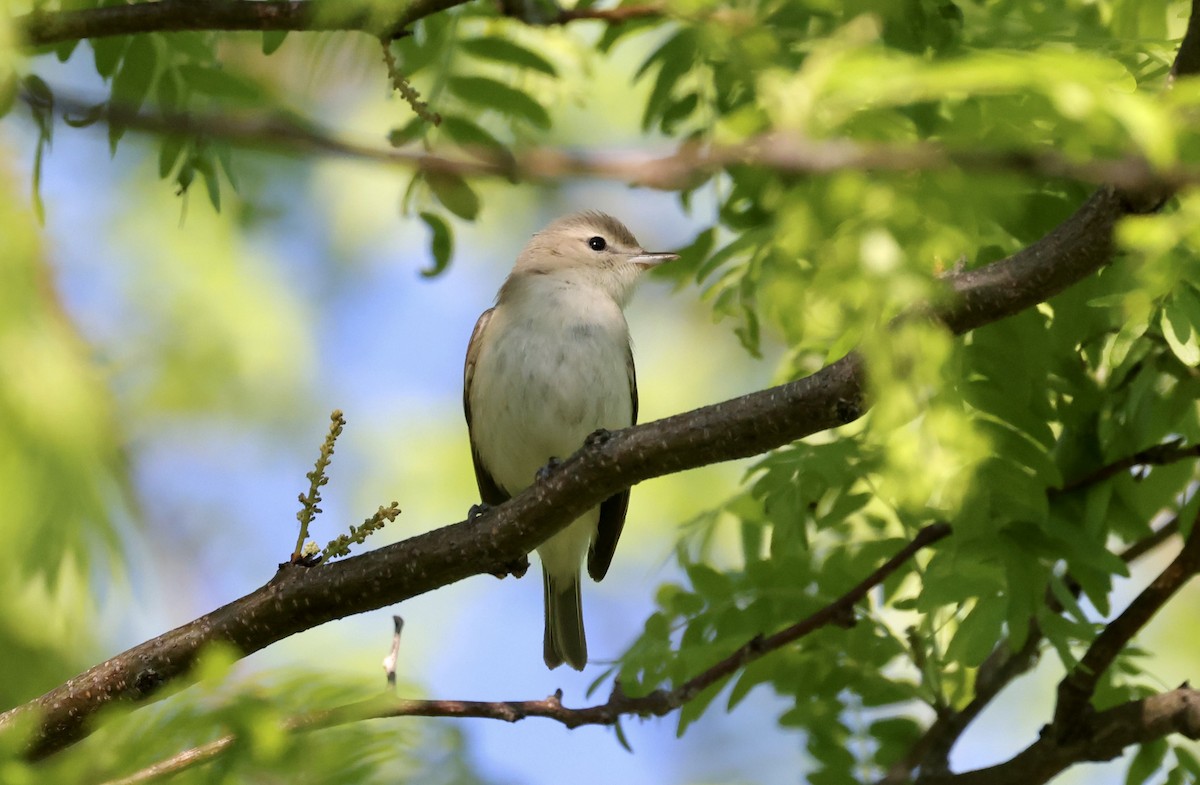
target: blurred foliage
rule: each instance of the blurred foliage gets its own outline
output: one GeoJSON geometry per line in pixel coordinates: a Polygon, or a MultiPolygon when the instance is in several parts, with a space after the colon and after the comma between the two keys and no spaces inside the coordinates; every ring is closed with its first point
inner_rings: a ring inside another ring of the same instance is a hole
{"type": "Polygon", "coordinates": [[[4,539],[8,565],[0,573],[0,668],[22,677],[0,680],[0,702],[7,706],[30,698],[61,680],[62,673],[86,663],[75,648],[88,642],[93,632],[86,619],[91,607],[81,591],[93,570],[109,571],[115,568],[116,518],[126,506],[126,472],[119,431],[106,381],[90,360],[87,348],[62,310],[36,231],[33,215],[16,199],[11,174],[0,168],[0,222],[5,242],[0,258],[0,490],[5,502],[5,514],[0,516],[0,535],[4,539]]]}
{"type": "MultiPolygon", "coordinates": [[[[1059,660],[1070,667],[1094,638],[1127,566],[1113,554],[1167,515],[1194,516],[1194,463],[1181,461],[1060,493],[1066,483],[1159,442],[1200,440],[1200,197],[1185,190],[1160,214],[1129,219],[1119,228],[1120,262],[1034,309],[956,339],[926,323],[883,329],[896,314],[936,295],[939,274],[986,264],[1032,243],[1065,218],[1089,191],[1081,184],[1015,174],[945,171],[803,177],[735,163],[677,194],[701,225],[680,262],[662,270],[682,288],[693,285],[753,355],[778,342],[786,348],[778,379],[801,377],[858,345],[869,363],[871,412],[857,423],[763,455],[730,501],[693,522],[677,551],[686,579],[658,589],[658,608],[616,670],[628,692],[684,682],[756,635],[781,629],[827,604],[875,568],[926,522],[949,520],[956,534],[871,595],[853,629],[829,628],[755,663],[683,708],[681,733],[723,694],[730,710],[759,684],[788,700],[779,724],[802,731],[815,764],[812,783],[854,782],[879,775],[905,754],[933,711],[970,702],[980,666],[996,646],[1020,647],[1035,621],[1059,660]],[[741,546],[735,566],[717,566],[711,544],[728,531],[741,546]],[[1048,592],[1066,609],[1049,612],[1048,592]]],[[[494,3],[465,4],[424,18],[390,48],[398,73],[442,119],[385,120],[376,132],[398,148],[511,159],[514,151],[573,140],[556,136],[563,100],[585,96],[590,61],[646,53],[630,70],[645,104],[592,109],[636,112],[647,138],[735,145],[774,132],[865,143],[930,141],[959,151],[1058,152],[1078,162],[1138,155],[1156,166],[1196,165],[1200,150],[1194,130],[1200,87],[1187,79],[1162,92],[1188,4],[1164,0],[957,0],[763,1],[671,0],[662,18],[544,29],[499,16],[494,3]]],[[[9,505],[1,522],[14,564],[0,578],[0,660],[4,706],[73,673],[90,630],[80,590],[116,541],[114,520],[126,503],[121,426],[99,367],[60,309],[32,219],[6,173],[0,186],[0,258],[0,489],[9,505]]],[[[253,406],[267,417],[282,391],[303,384],[306,358],[275,351],[312,340],[286,288],[241,247],[238,224],[195,209],[187,220],[192,237],[169,262],[130,255],[139,272],[128,295],[163,345],[153,358],[117,358],[146,372],[125,376],[127,398],[156,412],[253,406]]],[[[197,32],[112,37],[19,52],[0,13],[0,111],[29,116],[36,136],[33,209],[39,209],[40,163],[60,123],[88,127],[106,116],[96,107],[62,113],[60,90],[41,76],[50,57],[95,70],[122,111],[140,110],[169,123],[182,112],[289,119],[305,129],[338,107],[293,92],[269,59],[287,56],[286,36],[197,32]]],[[[371,752],[396,738],[365,728],[295,737],[277,733],[284,705],[333,705],[353,692],[279,674],[268,684],[181,696],[115,720],[84,746],[53,764],[65,782],[128,771],[230,729],[243,731],[245,744],[198,780],[272,772],[291,781],[419,779],[419,763],[399,755],[378,766],[371,752]]],[[[447,271],[456,250],[454,229],[487,209],[478,181],[431,169],[411,175],[400,202],[428,228],[431,276],[447,271]]],[[[157,139],[157,175],[179,194],[200,186],[214,209],[230,211],[230,189],[247,189],[228,140],[182,129],[157,139]]],[[[1130,764],[1129,782],[1196,777],[1197,757],[1167,740],[1143,746],[1130,764]]],[[[1146,694],[1150,682],[1133,647],[1105,677],[1095,703],[1107,706],[1146,694]]],[[[116,118],[106,125],[111,150],[125,144],[129,124],[116,118]]],[[[434,724],[416,733],[452,750],[454,735],[434,724]]],[[[45,1],[41,10],[96,7],[97,1],[45,1]]],[[[167,226],[178,205],[164,198],[153,225],[167,226]]],[[[336,10],[366,8],[385,26],[390,2],[336,10]]],[[[34,775],[9,758],[14,783],[34,775]]]]}
{"type": "MultiPolygon", "coordinates": [[[[374,684],[357,684],[331,679],[328,674],[280,670],[255,679],[235,676],[231,668],[238,655],[216,645],[205,651],[195,671],[198,684],[137,711],[118,708],[107,711],[102,728],[80,744],[77,750],[37,766],[9,760],[0,765],[0,778],[12,785],[41,782],[94,783],[125,776],[188,749],[232,735],[237,741],[208,765],[185,766],[169,780],[175,783],[236,783],[254,781],[301,783],[361,783],[365,785],[411,781],[441,785],[478,785],[484,782],[463,760],[461,731],[449,723],[422,723],[399,733],[385,722],[352,721],[306,732],[288,732],[286,724],[308,716],[289,717],[283,706],[311,707],[317,714],[322,707],[369,705],[374,699],[384,699],[379,678],[374,684]]],[[[411,693],[413,685],[401,684],[400,689],[411,693]]]]}

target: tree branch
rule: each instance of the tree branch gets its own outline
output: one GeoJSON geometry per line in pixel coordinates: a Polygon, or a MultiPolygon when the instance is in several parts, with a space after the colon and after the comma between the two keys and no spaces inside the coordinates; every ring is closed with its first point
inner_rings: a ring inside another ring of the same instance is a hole
{"type": "MultiPolygon", "coordinates": [[[[878,785],[896,785],[910,780],[912,772],[919,767],[924,774],[948,773],[948,758],[957,741],[976,718],[1014,679],[1030,670],[1038,660],[1044,637],[1041,625],[1034,618],[1030,623],[1025,642],[1017,652],[1011,651],[1007,637],[999,642],[978,670],[974,696],[962,709],[942,712],[901,760],[895,763],[878,785]]],[[[1151,534],[1129,545],[1117,556],[1129,565],[1163,543],[1179,532],[1179,517],[1176,516],[1151,534]]],[[[1050,613],[1061,613],[1064,607],[1051,591],[1047,591],[1045,602],[1050,613]]],[[[1073,595],[1078,597],[1082,589],[1069,574],[1063,578],[1073,595]]]]}
{"type": "MultiPolygon", "coordinates": [[[[38,47],[71,41],[156,32],[165,33],[184,31],[355,31],[386,38],[397,38],[406,35],[408,26],[422,18],[470,2],[466,0],[412,0],[397,4],[399,11],[392,19],[382,19],[375,6],[359,3],[336,4],[301,0],[232,0],[189,2],[185,0],[163,0],[66,11],[37,11],[14,18],[13,23],[21,39],[30,46],[38,47]]],[[[664,16],[664,9],[658,4],[642,6],[626,6],[610,9],[578,9],[561,11],[552,23],[563,24],[578,20],[597,20],[617,25],[629,20],[664,16]]]]}
{"type": "Polygon", "coordinates": [[[913,782],[917,785],[1041,785],[1074,764],[1091,761],[1107,761],[1119,756],[1126,747],[1147,742],[1177,733],[1193,740],[1200,738],[1200,692],[1185,684],[1175,690],[1119,705],[1094,715],[1090,722],[1090,734],[1063,744],[1045,733],[1033,744],[1006,762],[991,767],[957,774],[939,773],[919,776],[913,782]]]}
{"type": "Polygon", "coordinates": [[[1055,491],[1056,494],[1064,494],[1102,482],[1138,466],[1161,466],[1192,458],[1200,458],[1200,445],[1183,446],[1182,440],[1174,440],[1156,445],[1101,467],[1085,475],[1067,483],[1055,491]]]}
{"type": "MultiPolygon", "coordinates": [[[[328,710],[313,712],[291,719],[284,725],[287,731],[310,731],[369,719],[413,716],[436,717],[471,717],[515,722],[530,717],[541,717],[555,720],[570,728],[586,725],[613,725],[624,715],[664,716],[678,709],[705,689],[728,677],[744,666],[831,624],[853,621],[853,609],[871,589],[881,584],[919,551],[951,534],[950,527],[942,522],[925,527],[895,555],[855,586],[826,606],[788,628],[767,637],[756,636],[731,654],[672,690],[657,690],[645,696],[631,697],[623,693],[618,682],[606,703],[579,709],[565,708],[561,702],[561,692],[542,700],[509,701],[405,700],[386,696],[328,710]]],[[[178,772],[213,759],[236,741],[236,736],[228,735],[212,742],[187,750],[106,785],[133,785],[178,772]]]]}
{"type": "MultiPolygon", "coordinates": [[[[1125,646],[1182,586],[1200,570],[1200,528],[1194,523],[1192,532],[1178,557],[1094,640],[1085,655],[1059,684],[1058,701],[1052,723],[1043,729],[1037,742],[1006,762],[984,769],[953,774],[944,767],[944,756],[957,737],[999,690],[984,687],[965,710],[935,723],[917,746],[928,748],[927,757],[933,756],[933,746],[939,748],[939,757],[927,768],[922,761],[922,775],[914,781],[920,785],[988,785],[1018,782],[1027,785],[1043,783],[1077,762],[1110,760],[1119,756],[1125,747],[1179,733],[1191,739],[1200,738],[1200,694],[1185,684],[1175,691],[1132,702],[1099,713],[1089,703],[1100,678],[1125,646]]],[[[884,782],[907,781],[905,774],[918,764],[914,760],[905,772],[894,768],[884,782]]],[[[1121,555],[1134,558],[1145,552],[1138,542],[1121,555]]],[[[1038,644],[1032,635],[1021,653],[1035,652],[1038,644]]],[[[1161,541],[1157,532],[1146,540],[1161,541]]]]}
{"type": "Polygon", "coordinates": [[[462,149],[451,155],[379,147],[342,138],[314,122],[287,115],[253,116],[140,111],[110,102],[99,107],[79,98],[56,95],[54,106],[64,116],[90,117],[143,133],[194,136],[219,139],[239,147],[277,153],[332,155],[423,171],[455,174],[462,177],[498,177],[509,181],[544,182],[578,178],[613,180],[659,190],[678,190],[696,187],[723,169],[735,165],[761,166],[786,175],[827,175],[841,171],[898,172],[962,170],[1067,179],[1117,188],[1129,194],[1163,194],[1200,182],[1200,167],[1184,165],[1157,170],[1140,156],[1091,161],[1076,161],[1054,150],[1037,151],[958,149],[927,142],[865,144],[848,139],[813,139],[792,133],[772,132],[732,146],[688,142],[673,153],[653,155],[623,151],[566,151],[559,148],[535,148],[499,153],[491,149],[462,149]]]}
{"type": "Polygon", "coordinates": [[[44,46],[68,41],[125,35],[203,30],[238,31],[359,31],[382,37],[399,37],[406,34],[406,28],[417,20],[468,2],[464,0],[408,0],[394,18],[383,24],[371,7],[352,3],[340,11],[337,4],[313,2],[309,0],[223,0],[219,2],[189,2],[182,0],[165,0],[161,2],[144,2],[56,12],[36,11],[13,19],[14,26],[22,40],[30,46],[44,46]]]}
{"type": "Polygon", "coordinates": [[[1090,701],[1100,679],[1127,644],[1182,586],[1200,571],[1200,515],[1198,515],[1181,551],[1167,568],[1115,619],[1096,637],[1081,660],[1060,682],[1052,727],[1061,738],[1068,741],[1091,732],[1090,701]]]}

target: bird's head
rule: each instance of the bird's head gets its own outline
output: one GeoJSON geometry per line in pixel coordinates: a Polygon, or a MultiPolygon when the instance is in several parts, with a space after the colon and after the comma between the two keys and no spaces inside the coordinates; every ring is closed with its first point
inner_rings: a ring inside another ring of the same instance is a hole
{"type": "Polygon", "coordinates": [[[568,285],[596,287],[606,292],[617,302],[624,305],[640,272],[678,257],[675,253],[654,253],[645,251],[630,231],[619,221],[606,213],[586,211],[561,218],[533,236],[519,256],[510,278],[532,282],[542,276],[568,285]]]}

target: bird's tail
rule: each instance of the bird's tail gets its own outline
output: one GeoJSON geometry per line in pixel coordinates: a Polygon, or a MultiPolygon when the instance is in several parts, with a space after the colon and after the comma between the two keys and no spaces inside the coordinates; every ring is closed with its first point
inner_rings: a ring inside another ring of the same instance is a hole
{"type": "Polygon", "coordinates": [[[571,578],[553,577],[543,569],[545,609],[544,656],[545,664],[552,670],[565,662],[573,668],[582,671],[587,663],[587,648],[581,610],[580,575],[578,571],[571,578]]]}

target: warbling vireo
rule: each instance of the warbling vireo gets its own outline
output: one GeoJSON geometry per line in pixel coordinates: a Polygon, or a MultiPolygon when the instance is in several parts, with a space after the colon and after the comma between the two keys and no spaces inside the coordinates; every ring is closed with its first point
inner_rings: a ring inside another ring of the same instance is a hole
{"type": "MultiPolygon", "coordinates": [[[[560,219],[533,236],[498,293],[495,306],[481,314],[469,343],[464,372],[464,403],[478,487],[484,504],[498,505],[529,486],[542,468],[577,451],[593,431],[625,428],[636,422],[638,399],[630,339],[623,309],[641,272],[678,255],[645,252],[628,229],[610,215],[586,211],[560,219]]],[[[581,671],[588,662],[580,599],[581,561],[587,552],[589,575],[599,582],[608,571],[626,514],[629,490],[610,497],[536,548],[543,565],[545,612],[544,660],[551,669],[564,662],[581,671]]]]}

